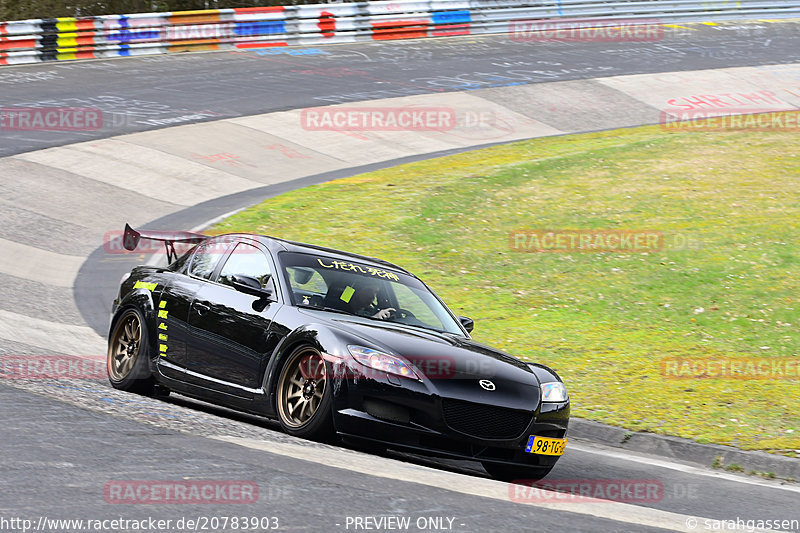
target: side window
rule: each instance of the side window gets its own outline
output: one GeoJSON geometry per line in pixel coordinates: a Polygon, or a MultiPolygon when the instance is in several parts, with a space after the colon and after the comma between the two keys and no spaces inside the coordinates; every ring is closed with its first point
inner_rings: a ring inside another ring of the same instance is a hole
{"type": "Polygon", "coordinates": [[[211,276],[221,258],[229,248],[230,243],[224,241],[219,239],[212,239],[198,246],[189,268],[189,274],[195,276],[209,280],[211,276]]]}
{"type": "Polygon", "coordinates": [[[262,251],[256,247],[245,243],[239,243],[227,260],[221,271],[217,280],[219,283],[232,286],[232,277],[237,274],[250,276],[260,281],[262,287],[266,287],[269,281],[271,271],[268,260],[262,251]]]}
{"type": "Polygon", "coordinates": [[[290,279],[292,290],[296,292],[301,291],[323,295],[327,293],[328,288],[326,282],[318,272],[314,268],[300,267],[289,267],[290,279]]]}
{"type": "Polygon", "coordinates": [[[178,272],[182,270],[186,263],[192,255],[192,250],[188,250],[190,251],[185,252],[181,255],[167,267],[170,271],[174,272],[178,272]]]}

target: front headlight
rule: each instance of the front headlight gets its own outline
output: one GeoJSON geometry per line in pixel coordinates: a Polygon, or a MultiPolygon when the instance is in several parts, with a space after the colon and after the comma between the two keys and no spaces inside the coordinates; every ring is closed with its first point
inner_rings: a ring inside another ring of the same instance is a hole
{"type": "Polygon", "coordinates": [[[398,357],[365,347],[353,345],[348,345],[348,349],[350,353],[356,361],[369,368],[383,372],[419,380],[419,377],[410,365],[405,362],[398,357]]]}
{"type": "Polygon", "coordinates": [[[568,399],[566,388],[564,384],[560,382],[549,382],[541,384],[542,398],[542,402],[566,402],[568,399]]]}

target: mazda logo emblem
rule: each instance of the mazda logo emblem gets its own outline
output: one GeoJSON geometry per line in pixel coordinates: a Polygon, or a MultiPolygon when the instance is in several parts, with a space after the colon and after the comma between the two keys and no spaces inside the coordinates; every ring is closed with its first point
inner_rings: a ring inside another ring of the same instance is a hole
{"type": "Polygon", "coordinates": [[[479,385],[484,389],[488,391],[494,391],[496,388],[495,384],[492,381],[488,380],[479,380],[479,385]]]}

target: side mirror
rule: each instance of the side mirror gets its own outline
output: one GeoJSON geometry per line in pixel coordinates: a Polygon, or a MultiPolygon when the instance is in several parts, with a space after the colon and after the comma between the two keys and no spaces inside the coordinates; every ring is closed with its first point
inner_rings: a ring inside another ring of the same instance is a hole
{"type": "Polygon", "coordinates": [[[474,328],[474,321],[470,318],[462,316],[459,316],[458,319],[461,324],[468,333],[472,332],[474,328]]]}
{"type": "Polygon", "coordinates": [[[231,281],[233,286],[237,291],[264,299],[268,299],[272,297],[272,290],[269,288],[262,287],[260,281],[254,277],[240,274],[232,275],[231,281]]]}

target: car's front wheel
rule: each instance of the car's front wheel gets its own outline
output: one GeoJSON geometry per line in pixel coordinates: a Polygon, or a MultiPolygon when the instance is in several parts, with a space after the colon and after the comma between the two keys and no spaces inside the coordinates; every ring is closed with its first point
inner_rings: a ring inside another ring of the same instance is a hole
{"type": "Polygon", "coordinates": [[[155,385],[154,380],[149,370],[148,357],[147,329],[142,314],[137,310],[132,308],[124,312],[117,321],[109,338],[107,358],[107,365],[109,380],[112,386],[117,389],[144,394],[152,394],[155,385]]]}
{"type": "Polygon", "coordinates": [[[484,468],[491,477],[503,481],[509,482],[518,481],[522,483],[527,482],[537,481],[547,476],[554,466],[540,467],[530,467],[502,464],[485,461],[482,464],[484,468]]]}
{"type": "Polygon", "coordinates": [[[286,359],[280,373],[277,386],[277,409],[281,426],[288,434],[303,438],[320,441],[328,440],[334,434],[332,416],[332,385],[325,360],[317,350],[309,346],[296,348],[286,359]]]}

